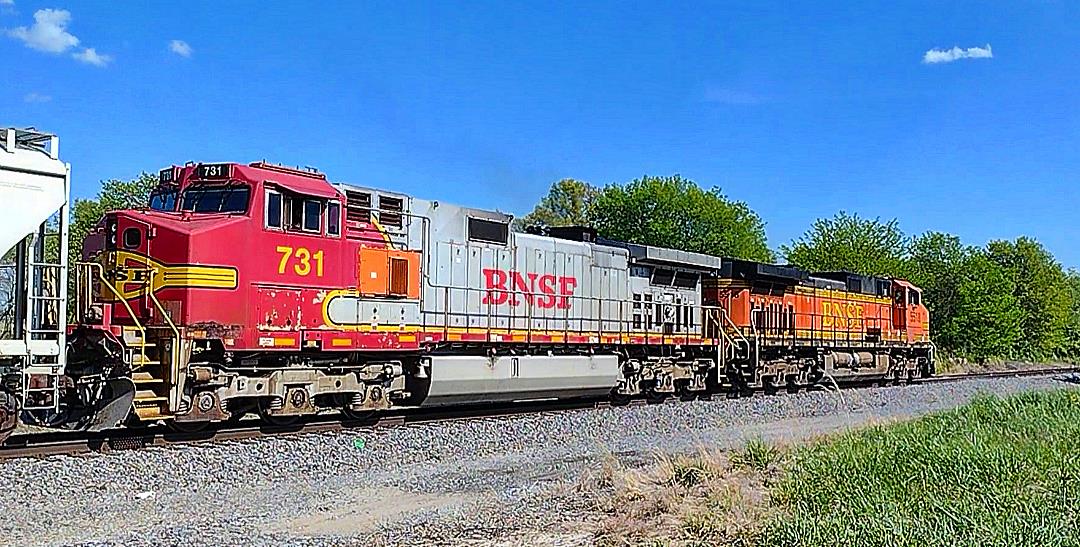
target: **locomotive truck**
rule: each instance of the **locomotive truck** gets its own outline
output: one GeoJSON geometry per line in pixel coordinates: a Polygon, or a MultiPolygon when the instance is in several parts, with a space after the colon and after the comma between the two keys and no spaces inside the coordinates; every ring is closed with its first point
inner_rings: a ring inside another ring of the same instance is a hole
{"type": "Polygon", "coordinates": [[[145,207],[108,212],[83,246],[84,261],[76,265],[75,321],[66,330],[66,366],[61,370],[27,366],[8,372],[23,387],[8,396],[35,412],[22,412],[23,419],[48,425],[89,428],[162,422],[189,430],[255,413],[269,423],[287,424],[306,414],[335,410],[357,420],[392,406],[427,406],[599,396],[615,399],[707,396],[713,393],[803,388],[826,379],[900,380],[933,373],[933,348],[920,289],[904,281],[836,272],[810,273],[799,269],[603,239],[588,227],[513,229],[511,215],[428,200],[392,191],[328,181],[322,172],[260,163],[190,163],[161,170],[158,185],[145,207]]]}

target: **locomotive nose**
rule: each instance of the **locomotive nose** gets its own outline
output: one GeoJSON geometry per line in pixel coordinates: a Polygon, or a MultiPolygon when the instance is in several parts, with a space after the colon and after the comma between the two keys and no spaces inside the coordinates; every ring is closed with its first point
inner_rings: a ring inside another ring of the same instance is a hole
{"type": "Polygon", "coordinates": [[[149,241],[155,234],[155,226],[150,220],[141,218],[132,213],[122,212],[117,213],[111,228],[106,221],[106,243],[111,248],[144,255],[148,254],[149,241]]]}

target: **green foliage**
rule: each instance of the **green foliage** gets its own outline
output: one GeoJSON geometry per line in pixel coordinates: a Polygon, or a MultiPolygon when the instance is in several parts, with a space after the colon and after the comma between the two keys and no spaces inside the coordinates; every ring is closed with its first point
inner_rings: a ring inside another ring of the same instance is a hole
{"type": "Polygon", "coordinates": [[[982,362],[990,358],[1012,356],[1014,349],[1022,336],[1021,323],[1021,313],[1014,295],[1014,281],[1000,266],[991,260],[983,250],[974,250],[961,264],[961,268],[955,282],[956,298],[954,309],[940,314],[941,332],[931,330],[933,336],[940,336],[939,345],[982,362]]]}
{"type": "Polygon", "coordinates": [[[690,180],[675,175],[668,177],[646,176],[624,185],[609,185],[596,197],[588,216],[591,223],[603,237],[634,243],[677,248],[682,250],[768,262],[773,257],[766,243],[764,223],[745,203],[728,199],[716,187],[706,191],[690,180]]]}
{"type": "Polygon", "coordinates": [[[771,494],[777,510],[761,536],[762,545],[831,546],[835,545],[898,546],[1080,545],[1080,463],[1080,392],[1073,390],[1030,393],[1006,399],[984,397],[958,409],[905,423],[864,429],[797,450],[791,464],[771,494]]]}
{"type": "Polygon", "coordinates": [[[879,219],[865,219],[841,210],[832,219],[817,219],[805,234],[789,245],[781,245],[781,252],[790,263],[812,271],[836,271],[841,270],[870,275],[906,277],[908,244],[907,238],[899,228],[897,220],[883,222],[879,219]]]}
{"type": "Polygon", "coordinates": [[[1068,320],[1065,329],[1064,342],[1062,346],[1062,354],[1067,357],[1075,360],[1080,358],[1080,271],[1074,270],[1069,270],[1066,274],[1066,280],[1070,303],[1070,308],[1068,320]]]}
{"type": "Polygon", "coordinates": [[[1059,355],[1065,342],[1071,304],[1068,282],[1063,268],[1039,242],[1026,237],[1021,237],[1013,241],[994,241],[988,244],[987,249],[989,258],[1003,268],[1014,284],[1014,293],[1020,312],[1021,335],[1015,347],[1016,354],[1031,358],[1045,358],[1059,355]]]}
{"type": "Polygon", "coordinates": [[[991,358],[1009,356],[1020,337],[1020,314],[1014,294],[1015,282],[1005,270],[989,259],[985,251],[962,244],[956,236],[935,232],[929,232],[913,239],[909,248],[909,279],[923,289],[924,299],[931,313],[931,331],[938,345],[951,351],[982,361],[991,358]]]}
{"type": "Polygon", "coordinates": [[[535,225],[548,226],[565,226],[588,225],[588,212],[599,193],[598,189],[585,182],[570,178],[566,178],[552,184],[548,194],[544,196],[532,211],[517,221],[518,228],[535,225]]]}

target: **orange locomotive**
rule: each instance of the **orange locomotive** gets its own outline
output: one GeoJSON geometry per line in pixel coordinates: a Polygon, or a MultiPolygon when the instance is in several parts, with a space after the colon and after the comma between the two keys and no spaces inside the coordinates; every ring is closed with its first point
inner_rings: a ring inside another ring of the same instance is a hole
{"type": "Polygon", "coordinates": [[[933,374],[933,348],[929,334],[929,313],[921,301],[921,290],[904,280],[872,277],[844,272],[827,272],[811,274],[796,267],[771,265],[737,260],[726,260],[717,276],[704,285],[703,303],[721,308],[747,342],[748,350],[743,363],[727,371],[733,382],[775,389],[782,384],[793,387],[815,383],[823,377],[838,378],[868,377],[901,379],[933,374]]]}

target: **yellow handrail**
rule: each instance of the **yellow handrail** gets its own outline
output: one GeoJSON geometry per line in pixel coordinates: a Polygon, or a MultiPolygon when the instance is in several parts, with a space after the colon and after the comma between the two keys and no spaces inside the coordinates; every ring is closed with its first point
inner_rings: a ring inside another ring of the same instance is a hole
{"type": "MultiPolygon", "coordinates": [[[[106,279],[104,275],[104,268],[102,264],[94,262],[79,262],[75,264],[79,267],[85,267],[96,272],[98,280],[108,288],[120,303],[122,303],[129,316],[140,333],[140,354],[142,358],[139,365],[146,361],[145,345],[146,343],[146,330],[137,317],[133,309],[127,301],[111,282],[106,279]]],[[[93,294],[88,289],[87,294],[93,294]]],[[[133,370],[138,367],[132,366],[133,370]]]]}

